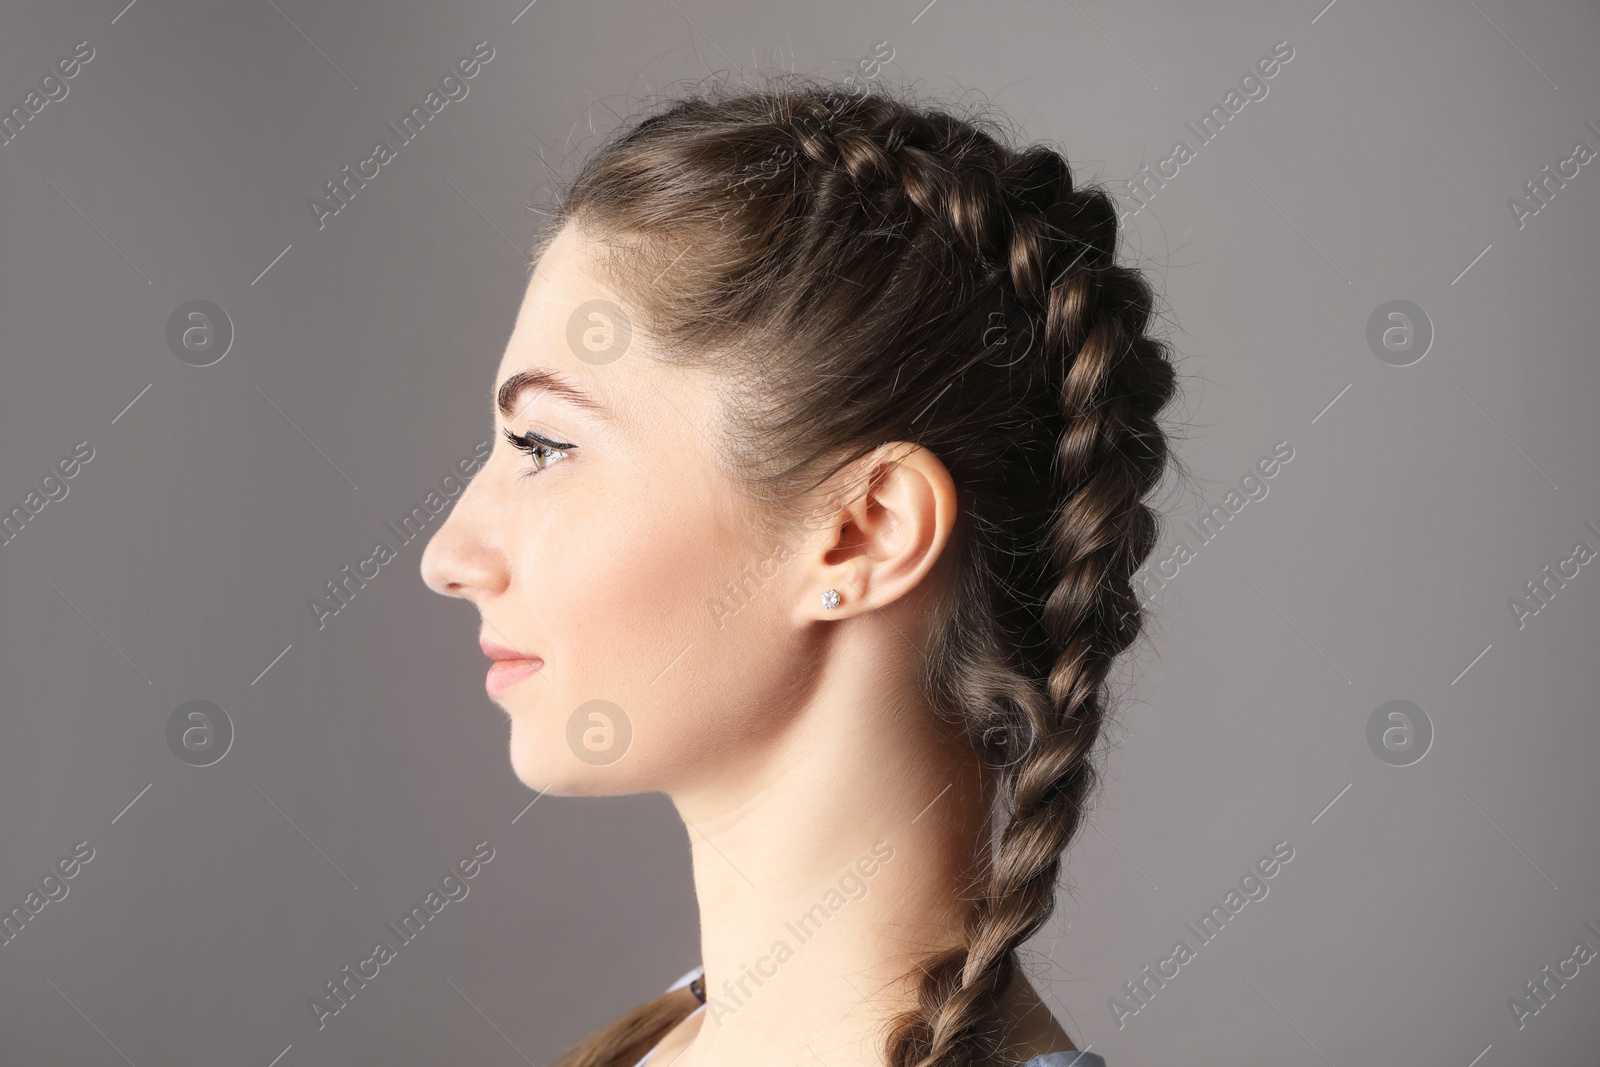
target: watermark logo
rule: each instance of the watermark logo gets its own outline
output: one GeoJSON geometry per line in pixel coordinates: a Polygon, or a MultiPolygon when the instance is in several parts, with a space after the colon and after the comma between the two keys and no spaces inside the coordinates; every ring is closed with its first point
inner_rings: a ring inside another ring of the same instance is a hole
{"type": "Polygon", "coordinates": [[[38,80],[39,90],[30,90],[25,96],[22,104],[0,114],[0,145],[8,144],[51,103],[64,100],[71,91],[67,81],[77,76],[83,66],[95,57],[95,50],[86,39],[74,44],[72,53],[57,60],[56,65],[38,80]]]}
{"type": "MultiPolygon", "coordinates": [[[[1554,565],[1546,564],[1540,572],[1541,577],[1525,582],[1525,595],[1508,598],[1508,607],[1517,621],[1519,631],[1526,627],[1528,619],[1538,614],[1552,602],[1558,591],[1565,588],[1567,583],[1580,575],[1582,567],[1597,557],[1597,551],[1581,538],[1574,543],[1572,553],[1554,565]]],[[[1600,539],[1600,528],[1591,520],[1585,524],[1586,532],[1592,532],[1600,539]]]]}
{"type": "Polygon", "coordinates": [[[1127,219],[1141,212],[1162,188],[1180,174],[1182,169],[1198,157],[1200,149],[1212,142],[1251,102],[1264,100],[1270,92],[1267,81],[1275,77],[1296,54],[1292,45],[1283,40],[1274,44],[1270,53],[1262,56],[1238,79],[1238,89],[1229,88],[1219,104],[1215,103],[1196,121],[1185,122],[1184,129],[1197,142],[1192,148],[1186,139],[1176,139],[1169,154],[1156,162],[1154,172],[1147,162],[1118,194],[1131,203],[1118,217],[1119,227],[1127,219]]]}
{"type": "Polygon", "coordinates": [[[1033,349],[1035,339],[1033,319],[1025,315],[1019,316],[1015,324],[1006,322],[1006,312],[994,311],[989,314],[989,324],[982,337],[981,343],[988,352],[984,359],[991,365],[1004,369],[1020,363],[1033,349]],[[1016,344],[1012,344],[1011,325],[1017,325],[1020,336],[1016,344]]]}
{"type": "Polygon", "coordinates": [[[600,698],[582,703],[572,712],[567,725],[567,741],[572,752],[585,762],[597,766],[609,765],[621,759],[631,745],[631,723],[625,712],[615,703],[600,698]]]}
{"type": "Polygon", "coordinates": [[[49,904],[63,900],[70,893],[67,881],[76,876],[85,864],[94,859],[95,851],[86,840],[74,844],[71,854],[63,857],[39,880],[37,888],[30,888],[20,905],[16,905],[0,916],[0,947],[8,946],[49,904]]]}
{"type": "Polygon", "coordinates": [[[191,766],[202,767],[210,766],[222,760],[231,748],[234,732],[230,717],[221,707],[207,700],[195,699],[183,703],[172,712],[167,721],[166,734],[169,747],[178,758],[191,766]]]}
{"type": "Polygon", "coordinates": [[[1181,973],[1181,968],[1197,958],[1199,948],[1212,942],[1248,904],[1264,900],[1271,890],[1266,881],[1275,877],[1295,855],[1294,847],[1285,840],[1273,844],[1271,854],[1261,858],[1237,880],[1237,889],[1230,888],[1222,900],[1200,919],[1198,927],[1192,922],[1185,922],[1186,930],[1196,939],[1196,947],[1191,947],[1186,940],[1177,939],[1168,956],[1158,960],[1153,971],[1150,965],[1143,966],[1139,976],[1123,983],[1124,998],[1110,997],[1106,1003],[1121,1031],[1129,1018],[1145,1009],[1160,990],[1181,973]]]}
{"type": "Polygon", "coordinates": [[[205,299],[195,299],[181,305],[173,311],[169,317],[166,330],[169,347],[178,358],[191,366],[202,367],[213,365],[222,359],[231,348],[234,336],[233,325],[229,316],[219,305],[205,299]]]}
{"type": "Polygon", "coordinates": [[[21,504],[0,512],[0,545],[8,545],[49,503],[64,500],[70,491],[67,481],[76,476],[84,465],[94,458],[95,451],[87,440],[76,443],[72,453],[63,457],[37,481],[36,488],[29,491],[21,504]]]}
{"type": "MultiPolygon", "coordinates": [[[[471,90],[468,84],[496,54],[486,39],[475,44],[470,54],[457,61],[440,80],[438,89],[429,89],[421,104],[413,104],[396,125],[391,121],[385,123],[386,130],[392,135],[398,147],[404,147],[418,137],[429,122],[443,111],[449,103],[464,100],[471,90]]],[[[367,157],[359,160],[354,170],[347,163],[341,170],[341,178],[324,182],[325,198],[310,197],[307,203],[320,231],[326,226],[328,218],[338,215],[351,203],[359,191],[380,174],[382,168],[398,158],[398,150],[385,139],[378,139],[367,157]]]]}
{"type": "Polygon", "coordinates": [[[1160,557],[1136,572],[1133,579],[1142,602],[1147,605],[1153,601],[1154,591],[1162,589],[1180,573],[1180,569],[1198,557],[1198,549],[1210,543],[1252,502],[1264,500],[1270,492],[1269,482],[1296,454],[1288,441],[1278,441],[1271,453],[1262,457],[1238,479],[1238,489],[1230,489],[1219,504],[1209,505],[1194,519],[1184,523],[1182,530],[1193,536],[1195,543],[1192,547],[1186,538],[1180,536],[1170,547],[1161,550],[1160,557]]]}
{"type": "MultiPolygon", "coordinates": [[[[1524,984],[1525,996],[1513,996],[1507,1002],[1520,1031],[1527,1026],[1527,1020],[1540,1013],[1569,982],[1579,977],[1582,968],[1596,958],[1597,953],[1583,937],[1576,942],[1570,955],[1557,961],[1554,966],[1545,964],[1534,978],[1526,980],[1524,984]]],[[[1589,919],[1582,930],[1585,935],[1600,935],[1600,925],[1589,919]]]]}
{"type": "Polygon", "coordinates": [[[399,550],[421,536],[431,521],[446,510],[465,490],[466,486],[487,460],[492,450],[491,442],[484,440],[476,445],[471,455],[462,458],[439,482],[439,489],[428,491],[421,504],[416,505],[396,524],[390,520],[385,523],[386,535],[391,536],[396,544],[391,545],[387,536],[375,541],[371,554],[352,565],[344,565],[338,578],[325,582],[326,598],[312,597],[307,599],[308,608],[317,622],[319,631],[325,628],[327,619],[347,608],[361,589],[379,575],[387,564],[398,558],[399,550]]]}
{"type": "Polygon", "coordinates": [[[1391,366],[1404,367],[1420,361],[1430,350],[1433,337],[1433,326],[1427,313],[1418,305],[1410,301],[1397,299],[1386,302],[1374,310],[1368,320],[1366,328],[1367,344],[1376,357],[1391,366]]]}
{"type": "Polygon", "coordinates": [[[795,545],[782,540],[753,566],[744,564],[737,580],[724,583],[722,592],[706,601],[709,612],[718,629],[723,629],[729,619],[737,615],[752,603],[766,584],[772,580],[783,565],[794,557],[795,545]]]}
{"type": "Polygon", "coordinates": [[[870,90],[870,83],[880,75],[883,65],[894,60],[896,51],[886,39],[874,43],[870,53],[858,61],[854,70],[843,78],[841,84],[845,87],[864,93],[870,90]]]}
{"type": "Polygon", "coordinates": [[[1433,728],[1430,719],[1420,706],[1408,700],[1396,699],[1380,705],[1370,716],[1367,723],[1366,734],[1369,747],[1379,759],[1393,766],[1409,766],[1421,760],[1430,748],[1433,737],[1433,728]]]}
{"type": "Polygon", "coordinates": [[[828,922],[850,903],[864,898],[870,888],[870,882],[895,856],[895,849],[885,840],[879,840],[843,872],[809,908],[784,924],[785,936],[776,937],[768,953],[757,958],[753,966],[741,963],[738,976],[724,979],[720,996],[708,989],[707,1007],[712,1021],[718,1023],[741,1010],[764,984],[763,979],[773,979],[782,965],[794,957],[799,949],[819,934],[828,922]]]}
{"type": "Polygon", "coordinates": [[[763,183],[780,173],[798,158],[798,153],[791,147],[785,144],[777,147],[769,154],[758,161],[740,166],[739,173],[747,174],[733,188],[737,190],[752,182],[763,183]]]}
{"type": "Polygon", "coordinates": [[[426,926],[442,912],[449,903],[464,900],[471,890],[466,881],[477,876],[496,853],[490,842],[482,841],[475,845],[471,854],[459,860],[438,879],[436,888],[430,887],[420,903],[415,903],[397,922],[385,922],[386,935],[374,943],[372,953],[352,966],[346,964],[337,977],[325,982],[323,994],[309,998],[308,1005],[316,1020],[318,1030],[325,1028],[327,1019],[342,1012],[362,989],[382,973],[382,968],[398,958],[398,949],[414,941],[426,926]]]}
{"type": "MultiPolygon", "coordinates": [[[[1579,176],[1583,167],[1596,158],[1597,152],[1582,140],[1576,140],[1567,156],[1559,160],[1555,166],[1545,164],[1539,176],[1524,183],[1525,198],[1508,197],[1507,205],[1520,231],[1526,227],[1528,219],[1538,214],[1552,202],[1557,192],[1569,182],[1579,176]]],[[[1585,123],[1588,129],[1600,137],[1600,128],[1592,120],[1585,123]]]]}
{"type": "Polygon", "coordinates": [[[613,363],[622,358],[630,346],[633,333],[631,318],[620,304],[606,299],[595,299],[580,304],[570,315],[567,326],[568,345],[573,354],[588,363],[599,366],[613,363]]]}

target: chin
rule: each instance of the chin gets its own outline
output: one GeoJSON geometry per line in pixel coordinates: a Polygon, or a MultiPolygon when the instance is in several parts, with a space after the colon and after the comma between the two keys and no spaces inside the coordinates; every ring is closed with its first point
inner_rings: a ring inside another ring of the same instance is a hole
{"type": "Polygon", "coordinates": [[[517,779],[530,789],[559,796],[590,796],[619,795],[643,791],[651,787],[635,780],[638,767],[630,765],[626,756],[608,763],[590,762],[597,757],[582,758],[573,751],[562,732],[525,723],[514,722],[511,732],[509,752],[512,769],[517,779]]]}

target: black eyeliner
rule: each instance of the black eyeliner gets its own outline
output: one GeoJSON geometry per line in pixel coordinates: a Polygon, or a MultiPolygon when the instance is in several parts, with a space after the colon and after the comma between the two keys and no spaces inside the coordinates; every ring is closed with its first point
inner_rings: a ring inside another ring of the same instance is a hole
{"type": "Polygon", "coordinates": [[[535,442],[549,448],[559,450],[570,450],[578,448],[577,444],[557,442],[531,431],[527,431],[522,434],[517,434],[507,429],[503,429],[504,436],[512,445],[525,451],[529,442],[535,442]]]}

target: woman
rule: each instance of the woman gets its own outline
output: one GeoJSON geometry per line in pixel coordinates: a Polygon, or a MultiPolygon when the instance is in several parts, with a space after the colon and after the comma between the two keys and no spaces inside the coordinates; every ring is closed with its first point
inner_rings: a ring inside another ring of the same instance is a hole
{"type": "Polygon", "coordinates": [[[759,91],[714,90],[683,101],[616,134],[573,179],[534,252],[532,277],[495,381],[497,447],[425,551],[423,575],[435,591],[472,600],[481,614],[488,692],[511,717],[511,764],[525,785],[561,795],[665,792],[688,827],[700,916],[702,968],[572,1049],[562,1067],[715,1067],[753,1064],[1102,1066],[1096,1054],[1078,1050],[1020,969],[1016,952],[1052,915],[1061,860],[1092,791],[1109,667],[1140,633],[1141,611],[1129,580],[1154,546],[1159,520],[1144,502],[1170,460],[1157,415],[1176,390],[1166,346],[1147,335],[1153,293],[1139,273],[1115,264],[1116,208],[1104,192],[1075,186],[1063,156],[1040,145],[1015,151],[977,124],[892,97],[786,77],[759,91]]]}

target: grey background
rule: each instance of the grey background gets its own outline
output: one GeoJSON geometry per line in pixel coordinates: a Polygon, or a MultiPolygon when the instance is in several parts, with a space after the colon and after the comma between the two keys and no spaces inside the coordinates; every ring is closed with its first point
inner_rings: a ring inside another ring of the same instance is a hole
{"type": "Polygon", "coordinates": [[[696,963],[696,918],[682,827],[663,797],[532,801],[507,766],[504,716],[483,698],[471,611],[422,587],[414,542],[320,632],[306,604],[488,435],[487,391],[521,294],[540,201],[621,114],[677,81],[758,63],[842,77],[892,47],[879,78],[994,101],[1032,138],[1059,142],[1083,178],[1119,183],[1160,157],[1280,39],[1295,58],[1131,220],[1126,255],[1155,271],[1186,380],[1181,451],[1198,480],[1169,494],[1173,540],[1281,440],[1295,458],[1153,598],[1158,613],[1110,745],[1103,803],[1073,849],[1060,912],[1029,958],[1070,1032],[1118,1067],[1145,1063],[1593,1064],[1600,1041],[1600,961],[1586,966],[1520,1031],[1507,1002],[1600,922],[1596,691],[1600,564],[1589,564],[1520,630],[1507,602],[1600,525],[1596,278],[1600,161],[1590,163],[1520,230],[1506,202],[1600,123],[1595,5],[1474,0],[1268,4],[939,2],[746,5],[706,1],[381,3],[9,2],[0,16],[0,105],[9,110],[81,39],[97,54],[0,155],[0,505],[11,508],[80,439],[96,456],[1,554],[0,902],[10,909],[80,839],[96,856],[0,956],[0,1059],[9,1064],[540,1063],[696,963]],[[497,850],[471,887],[320,1033],[305,1002],[481,840],[497,850]],[[470,86],[319,232],[307,204],[482,39],[496,52],[470,86]],[[1296,849],[1269,889],[1120,1029],[1106,1001],[1170,948],[1278,840],[1296,849]],[[1365,344],[1367,316],[1392,298],[1420,304],[1436,330],[1430,353],[1408,368],[1382,363],[1365,344]],[[237,336],[222,362],[196,369],[166,347],[168,314],[197,297],[225,307],[237,336]],[[223,761],[196,769],[167,749],[167,717],[192,698],[222,705],[237,733],[223,761]],[[1436,734],[1420,763],[1391,767],[1367,747],[1368,717],[1394,698],[1419,704],[1436,734]]]}

